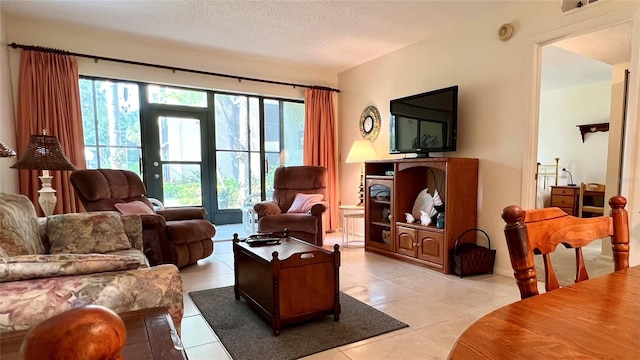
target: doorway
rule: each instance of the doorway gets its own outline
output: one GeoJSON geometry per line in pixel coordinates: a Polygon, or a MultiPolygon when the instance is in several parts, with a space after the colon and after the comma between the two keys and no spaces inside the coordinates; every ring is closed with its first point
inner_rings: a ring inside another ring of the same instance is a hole
{"type": "MultiPolygon", "coordinates": [[[[606,186],[604,200],[620,193],[621,166],[622,162],[626,98],[626,76],[631,60],[632,46],[631,42],[633,21],[626,21],[588,33],[565,38],[545,44],[541,49],[541,70],[537,133],[536,137],[537,163],[550,164],[558,157],[558,171],[556,176],[557,190],[574,194],[573,215],[578,216],[580,183],[600,183],[606,186]]],[[[585,260],[592,276],[611,271],[611,247],[608,238],[592,244],[586,251],[585,260]]],[[[560,253],[561,258],[553,261],[570,273],[574,272],[575,256],[560,253]]],[[[544,203],[548,206],[559,206],[551,202],[553,187],[540,191],[540,182],[536,182],[536,207],[541,207],[540,194],[551,197],[544,203]]],[[[609,211],[605,200],[605,215],[609,211]]]]}
{"type": "Polygon", "coordinates": [[[558,185],[589,183],[606,184],[606,200],[619,192],[620,167],[622,156],[622,144],[624,137],[624,114],[626,91],[626,72],[630,66],[632,22],[629,21],[589,33],[563,39],[544,45],[542,51],[537,147],[537,161],[543,163],[551,163],[555,158],[559,158],[558,185]]]}

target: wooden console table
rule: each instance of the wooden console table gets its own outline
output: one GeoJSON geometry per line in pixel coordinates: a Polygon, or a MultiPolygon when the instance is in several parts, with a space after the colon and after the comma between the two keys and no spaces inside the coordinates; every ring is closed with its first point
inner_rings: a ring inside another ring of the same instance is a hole
{"type": "MultiPolygon", "coordinates": [[[[474,158],[407,158],[403,159],[369,161],[365,162],[365,250],[377,253],[400,260],[413,263],[446,273],[451,273],[452,263],[450,254],[460,234],[467,230],[477,228],[478,189],[478,178],[479,160],[474,158]],[[407,219],[404,213],[412,213],[417,197],[425,190],[432,197],[436,191],[444,204],[445,220],[443,228],[437,228],[435,223],[421,224],[407,219]]],[[[466,242],[475,241],[475,237],[469,237],[462,240],[466,242]]]]}
{"type": "MultiPolygon", "coordinates": [[[[150,308],[122,313],[118,314],[125,323],[127,334],[127,341],[123,353],[125,360],[183,360],[187,359],[186,353],[174,327],[172,320],[165,308],[150,308]]],[[[21,360],[20,347],[28,330],[0,333],[0,360],[21,360]]]]}
{"type": "Polygon", "coordinates": [[[332,314],[337,322],[341,310],[339,300],[339,276],[340,256],[339,247],[336,243],[333,252],[292,237],[282,237],[278,244],[258,245],[250,245],[240,239],[234,234],[233,246],[235,283],[234,288],[235,296],[237,300],[242,296],[253,309],[270,321],[275,336],[279,335],[281,327],[299,322],[316,319],[332,314]]]}

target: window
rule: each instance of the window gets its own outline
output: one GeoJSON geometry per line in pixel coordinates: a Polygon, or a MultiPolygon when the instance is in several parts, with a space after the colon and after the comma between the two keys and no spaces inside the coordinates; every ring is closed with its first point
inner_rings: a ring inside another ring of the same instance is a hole
{"type": "Polygon", "coordinates": [[[144,177],[148,195],[164,202],[166,206],[204,206],[217,223],[231,223],[236,216],[240,223],[240,209],[244,200],[251,195],[272,189],[275,169],[280,166],[301,165],[304,133],[304,103],[300,100],[288,100],[240,94],[84,77],[80,79],[80,89],[87,168],[129,169],[144,177]],[[222,220],[214,215],[219,211],[225,214],[222,220]]]}
{"type": "Polygon", "coordinates": [[[304,102],[230,94],[215,94],[215,126],[217,171],[218,209],[240,208],[244,200],[252,195],[260,193],[263,186],[262,167],[264,160],[264,187],[266,191],[272,190],[275,170],[278,166],[302,165],[302,137],[304,133],[304,102]],[[260,126],[261,121],[265,126],[260,126]],[[263,128],[263,139],[261,132],[263,128]]]}
{"type": "Polygon", "coordinates": [[[104,80],[80,79],[80,88],[81,104],[85,144],[85,152],[88,168],[102,168],[125,169],[131,170],[141,175],[140,162],[142,155],[140,120],[139,89],[137,84],[104,80]]]}
{"type": "Polygon", "coordinates": [[[205,91],[200,91],[189,89],[182,89],[156,85],[148,85],[147,88],[148,98],[148,102],[154,104],[159,104],[176,105],[205,108],[208,107],[207,94],[205,91]]]}

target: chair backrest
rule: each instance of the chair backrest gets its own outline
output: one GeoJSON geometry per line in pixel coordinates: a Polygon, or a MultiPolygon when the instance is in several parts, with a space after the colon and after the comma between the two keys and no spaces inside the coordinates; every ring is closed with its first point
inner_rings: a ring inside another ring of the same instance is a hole
{"type": "Polygon", "coordinates": [[[579,207],[578,216],[582,217],[584,212],[594,213],[599,214],[604,214],[604,204],[594,203],[594,200],[604,200],[605,187],[606,188],[604,184],[592,183],[581,183],[580,191],[579,196],[579,207]],[[592,201],[585,201],[585,197],[590,200],[592,201]]]}
{"type": "Polygon", "coordinates": [[[146,189],[139,175],[134,172],[128,170],[108,169],[90,169],[88,170],[78,170],[73,172],[70,176],[71,183],[84,206],[87,211],[118,211],[115,207],[115,203],[130,202],[136,200],[142,201],[152,209],[152,205],[146,196],[146,189]]]}
{"type": "Polygon", "coordinates": [[[275,170],[274,179],[274,184],[273,199],[283,211],[287,211],[291,206],[296,194],[301,193],[309,194],[314,193],[322,194],[326,197],[326,168],[321,166],[291,166],[289,167],[280,167],[275,170]]]}
{"type": "Polygon", "coordinates": [[[610,199],[609,203],[612,209],[610,216],[606,216],[590,218],[579,218],[568,215],[558,208],[549,208],[529,210],[525,211],[518,206],[514,205],[504,208],[502,216],[506,223],[504,231],[515,278],[523,299],[538,294],[537,277],[534,260],[534,254],[539,254],[543,256],[545,270],[545,289],[549,291],[559,288],[558,280],[552,266],[549,254],[561,244],[568,248],[575,248],[576,256],[576,282],[588,279],[582,255],[582,248],[595,240],[611,236],[615,272],[629,267],[629,236],[628,215],[625,209],[628,200],[621,196],[615,196],[610,199]]]}

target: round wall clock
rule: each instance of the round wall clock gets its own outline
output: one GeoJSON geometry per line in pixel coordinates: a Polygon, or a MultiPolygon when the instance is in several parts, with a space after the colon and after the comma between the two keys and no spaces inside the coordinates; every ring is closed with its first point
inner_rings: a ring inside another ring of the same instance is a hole
{"type": "Polygon", "coordinates": [[[376,139],[380,130],[381,124],[381,119],[380,114],[378,110],[375,106],[367,106],[361,115],[359,127],[360,127],[360,132],[363,138],[371,141],[372,142],[376,139]]]}

